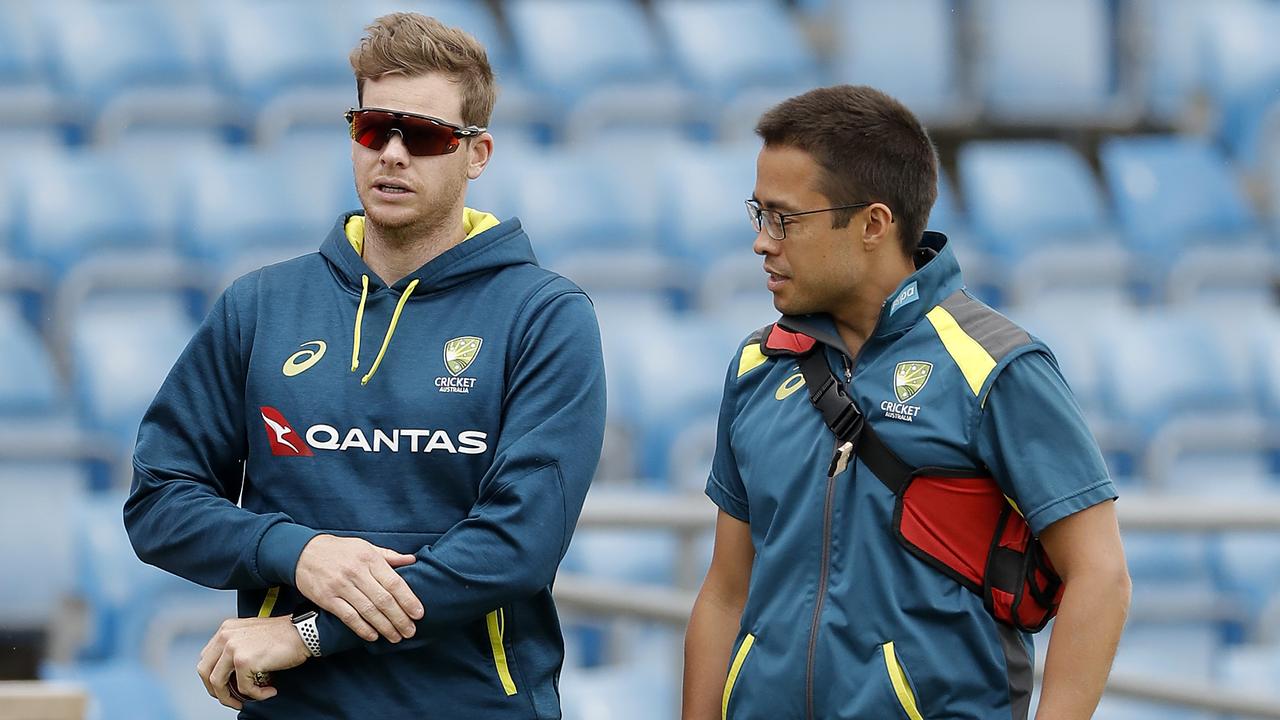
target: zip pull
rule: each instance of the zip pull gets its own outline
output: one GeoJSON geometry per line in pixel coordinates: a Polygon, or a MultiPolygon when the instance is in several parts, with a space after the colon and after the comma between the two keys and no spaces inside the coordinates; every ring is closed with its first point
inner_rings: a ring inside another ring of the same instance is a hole
{"type": "Polygon", "coordinates": [[[854,445],[852,441],[847,441],[837,447],[828,470],[828,478],[834,478],[845,471],[853,454],[854,445]]]}
{"type": "Polygon", "coordinates": [[[843,353],[841,353],[844,369],[846,386],[852,383],[852,372],[851,363],[849,357],[843,353]]]}

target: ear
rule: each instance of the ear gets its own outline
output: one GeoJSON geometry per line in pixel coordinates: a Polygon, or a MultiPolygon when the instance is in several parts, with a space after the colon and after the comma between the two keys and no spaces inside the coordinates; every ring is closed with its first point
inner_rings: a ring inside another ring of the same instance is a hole
{"type": "Polygon", "coordinates": [[[872,251],[887,243],[897,244],[897,231],[892,211],[888,206],[882,203],[877,202],[870,205],[862,215],[864,224],[862,238],[865,250],[872,251]]]}
{"type": "Polygon", "coordinates": [[[486,132],[470,141],[467,148],[468,158],[467,176],[471,180],[478,179],[491,159],[494,145],[492,135],[486,132]]]}

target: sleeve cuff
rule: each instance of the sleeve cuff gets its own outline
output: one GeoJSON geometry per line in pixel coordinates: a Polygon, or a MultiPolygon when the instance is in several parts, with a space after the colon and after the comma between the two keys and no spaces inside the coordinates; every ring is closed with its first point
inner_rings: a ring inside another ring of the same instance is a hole
{"type": "Polygon", "coordinates": [[[322,610],[317,614],[316,625],[322,656],[328,656],[349,650],[367,643],[331,613],[322,610]]]}
{"type": "Polygon", "coordinates": [[[266,581],[273,584],[295,585],[295,573],[298,559],[304,547],[309,541],[320,533],[304,526],[288,522],[282,522],[271,526],[260,540],[257,553],[258,574],[266,581]]]}
{"type": "Polygon", "coordinates": [[[1114,483],[1108,478],[1104,478],[1071,495],[1055,500],[1028,513],[1025,518],[1037,537],[1048,527],[1059,520],[1103,502],[1118,498],[1114,483]]]}
{"type": "Polygon", "coordinates": [[[741,521],[749,523],[749,508],[746,502],[740,500],[717,482],[714,476],[710,476],[704,493],[720,508],[730,515],[741,521]]]}

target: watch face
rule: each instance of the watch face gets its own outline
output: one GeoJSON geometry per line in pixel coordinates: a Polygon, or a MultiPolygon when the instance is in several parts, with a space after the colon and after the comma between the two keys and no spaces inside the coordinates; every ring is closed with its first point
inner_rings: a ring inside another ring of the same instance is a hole
{"type": "Polygon", "coordinates": [[[300,614],[293,616],[292,621],[295,623],[304,622],[317,616],[317,612],[314,610],[309,610],[300,614]]]}

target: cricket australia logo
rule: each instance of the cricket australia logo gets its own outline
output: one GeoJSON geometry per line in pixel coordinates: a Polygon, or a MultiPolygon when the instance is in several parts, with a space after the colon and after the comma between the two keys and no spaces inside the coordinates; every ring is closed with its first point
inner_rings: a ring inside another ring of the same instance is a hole
{"type": "Polygon", "coordinates": [[[475,383],[475,378],[458,377],[469,368],[478,355],[483,343],[483,339],[475,336],[461,336],[447,341],[444,346],[443,357],[446,370],[450,373],[451,377],[436,377],[436,386],[440,392],[468,393],[475,383]]]}
{"type": "Polygon", "coordinates": [[[908,400],[916,396],[925,386],[931,374],[933,367],[931,363],[923,361],[908,361],[897,364],[894,373],[894,390],[897,401],[883,401],[880,406],[887,418],[908,422],[913,422],[920,411],[921,407],[906,404],[908,400]]]}
{"type": "Polygon", "coordinates": [[[898,401],[904,402],[910,399],[920,392],[928,381],[933,367],[931,363],[922,361],[910,361],[900,363],[895,367],[894,382],[895,391],[898,401]]]}

